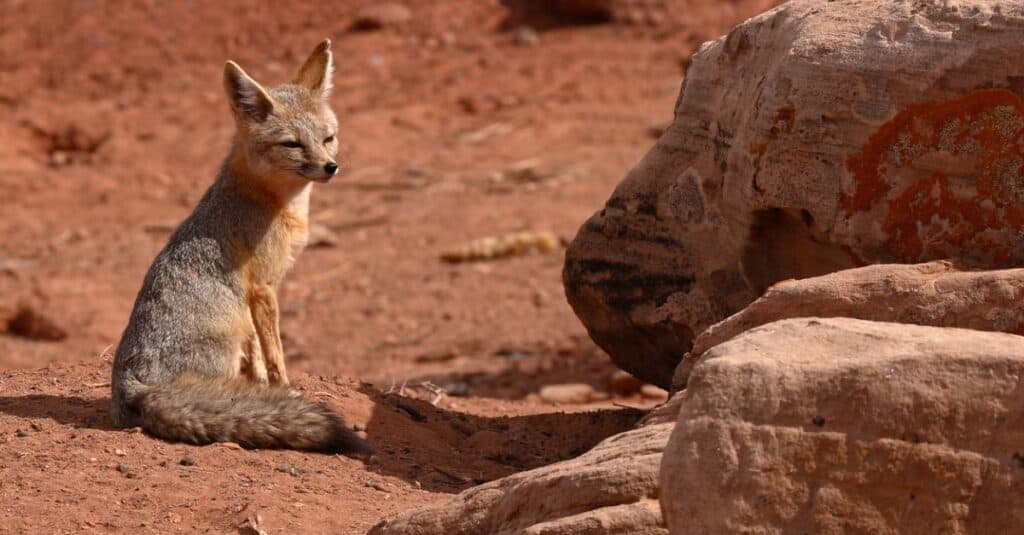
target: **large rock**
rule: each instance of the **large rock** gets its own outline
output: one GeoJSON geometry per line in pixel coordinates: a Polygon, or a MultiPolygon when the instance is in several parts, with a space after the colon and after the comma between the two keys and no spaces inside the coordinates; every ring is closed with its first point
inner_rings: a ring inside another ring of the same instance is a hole
{"type": "Polygon", "coordinates": [[[671,533],[1018,533],[1024,518],[1024,338],[1008,334],[841,319],[802,319],[771,322],[709,350],[695,368],[684,394],[678,422],[666,448],[661,473],[661,503],[671,533]]]}
{"type": "Polygon", "coordinates": [[[673,390],[685,387],[692,368],[707,350],[754,327],[788,318],[815,316],[820,317],[849,317],[870,320],[948,327],[956,327],[1024,334],[1024,269],[971,272],[958,271],[950,262],[938,261],[930,263],[913,265],[874,265],[796,281],[781,282],[772,287],[761,297],[739,312],[712,326],[698,336],[692,349],[676,369],[673,379],[673,390]]]}
{"type": "Polygon", "coordinates": [[[613,534],[666,535],[658,502],[658,476],[663,450],[674,425],[678,407],[676,403],[668,405],[647,418],[642,427],[608,438],[578,458],[516,474],[466,490],[447,502],[402,513],[377,525],[370,533],[374,535],[464,535],[491,534],[498,535],[525,534],[538,535],[613,534]]]}
{"type": "Polygon", "coordinates": [[[1010,267],[1024,262],[1024,103],[1024,4],[1018,0],[923,2],[794,0],[740,25],[723,38],[702,47],[693,60],[676,107],[674,123],[617,188],[604,207],[583,225],[567,252],[564,273],[566,296],[596,342],[624,369],[649,382],[668,388],[673,370],[698,333],[750,303],[776,281],[809,277],[866,264],[921,262],[948,257],[971,267],[1010,267]]]}

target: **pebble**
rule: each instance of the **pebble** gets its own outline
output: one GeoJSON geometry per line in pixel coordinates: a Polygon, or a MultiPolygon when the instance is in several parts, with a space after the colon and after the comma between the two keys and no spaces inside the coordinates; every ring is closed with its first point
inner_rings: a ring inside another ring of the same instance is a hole
{"type": "Polygon", "coordinates": [[[540,43],[540,38],[537,32],[532,28],[528,26],[521,26],[515,30],[514,37],[514,44],[521,46],[535,46],[540,43]]]}
{"type": "Polygon", "coordinates": [[[356,31],[369,31],[378,30],[386,27],[399,25],[409,21],[412,17],[411,9],[401,4],[393,2],[380,2],[371,4],[357,11],[350,29],[356,31]]]}
{"type": "Polygon", "coordinates": [[[591,402],[597,397],[595,389],[590,385],[582,383],[565,383],[567,384],[547,385],[542,387],[539,391],[539,395],[541,399],[549,403],[562,404],[581,404],[591,402]]]}
{"type": "Polygon", "coordinates": [[[195,463],[195,461],[192,457],[188,456],[184,456],[179,460],[179,464],[182,466],[193,466],[195,463]]]}
{"type": "Polygon", "coordinates": [[[668,397],[668,392],[665,390],[656,386],[648,384],[644,384],[641,389],[640,392],[643,397],[663,401],[667,401],[668,397]]]}
{"type": "Polygon", "coordinates": [[[291,465],[283,464],[275,467],[275,470],[291,475],[294,477],[298,477],[307,472],[307,470],[291,465]]]}
{"type": "Polygon", "coordinates": [[[621,370],[617,370],[609,377],[609,388],[612,393],[619,396],[629,396],[640,392],[644,384],[643,382],[627,372],[621,370]]]}
{"type": "Polygon", "coordinates": [[[325,225],[315,222],[311,222],[309,226],[309,230],[307,246],[313,248],[329,248],[337,246],[339,241],[337,235],[329,228],[325,225]]]}

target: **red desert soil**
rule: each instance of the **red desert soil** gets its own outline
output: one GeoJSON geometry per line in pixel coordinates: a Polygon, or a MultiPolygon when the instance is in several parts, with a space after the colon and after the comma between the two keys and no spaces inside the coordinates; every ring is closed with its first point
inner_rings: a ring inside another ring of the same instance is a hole
{"type": "Polygon", "coordinates": [[[21,306],[50,319],[67,337],[51,342],[6,332],[0,339],[0,532],[231,531],[247,520],[269,533],[361,533],[390,513],[439,500],[479,482],[577,455],[604,437],[630,427],[650,398],[618,397],[585,405],[548,405],[536,393],[546,383],[585,382],[604,392],[614,367],[590,341],[562,297],[560,251],[475,263],[447,264],[439,254],[478,238],[525,230],[548,230],[566,240],[605,199],[623,175],[654,141],[650,127],[670,121],[687,58],[699,44],[774,3],[767,0],[692,0],[684,19],[658,26],[539,24],[537,44],[515,28],[534,21],[510,20],[509,10],[495,0],[409,1],[413,18],[397,27],[349,32],[356,9],[373,2],[199,2],[10,0],[0,10],[0,276],[0,330],[24,331],[11,324],[21,306]],[[290,372],[306,395],[324,401],[360,426],[379,452],[379,463],[290,451],[244,451],[221,445],[200,447],[172,444],[111,427],[107,415],[111,345],[116,345],[148,263],[206,188],[227,148],[233,128],[220,87],[222,63],[232,57],[265,84],[285,82],[322,37],[333,39],[336,62],[334,105],[340,119],[344,174],[313,193],[312,220],[324,231],[319,243],[304,252],[281,288],[282,328],[290,372]]]}

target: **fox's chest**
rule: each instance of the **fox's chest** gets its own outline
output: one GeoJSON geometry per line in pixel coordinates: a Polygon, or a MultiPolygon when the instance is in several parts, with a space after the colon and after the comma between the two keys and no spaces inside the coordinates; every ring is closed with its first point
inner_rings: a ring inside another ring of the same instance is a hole
{"type": "Polygon", "coordinates": [[[284,214],[275,219],[261,239],[254,247],[253,255],[246,267],[247,279],[256,284],[276,286],[283,276],[294,263],[295,259],[305,246],[308,240],[308,222],[306,218],[291,214],[284,214]]]}

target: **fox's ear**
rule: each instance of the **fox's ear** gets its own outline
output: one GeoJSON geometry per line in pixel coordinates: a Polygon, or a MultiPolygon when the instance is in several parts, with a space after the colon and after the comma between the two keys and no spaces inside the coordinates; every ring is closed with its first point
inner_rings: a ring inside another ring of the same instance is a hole
{"type": "Polygon", "coordinates": [[[305,87],[326,99],[330,92],[332,86],[331,79],[333,72],[333,63],[330,40],[325,38],[317,47],[303,65],[293,83],[305,87]]]}
{"type": "Polygon", "coordinates": [[[273,112],[274,104],[273,100],[264,88],[250,77],[239,65],[232,61],[227,61],[224,72],[224,86],[232,109],[236,114],[262,122],[273,112]]]}

